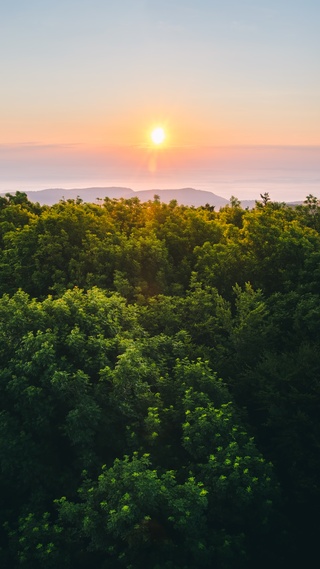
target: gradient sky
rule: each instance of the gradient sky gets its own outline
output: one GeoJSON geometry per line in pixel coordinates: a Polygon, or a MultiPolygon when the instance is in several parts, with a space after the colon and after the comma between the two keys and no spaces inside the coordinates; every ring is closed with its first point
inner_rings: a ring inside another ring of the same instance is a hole
{"type": "MultiPolygon", "coordinates": [[[[212,163],[216,147],[226,169],[231,164],[236,172],[239,145],[247,148],[246,163],[250,166],[251,147],[279,147],[275,167],[288,161],[286,147],[295,146],[295,167],[305,172],[311,161],[316,167],[320,144],[320,1],[313,0],[141,0],[0,0],[0,192],[4,184],[49,180],[54,167],[60,181],[76,180],[76,170],[85,183],[94,178],[107,184],[112,165],[113,178],[124,176],[165,171],[172,176],[191,161],[193,172],[212,163]],[[159,123],[167,129],[166,148],[154,155],[150,147],[150,130],[159,123]]],[[[273,164],[270,154],[260,151],[260,160],[269,170],[273,164]]]]}

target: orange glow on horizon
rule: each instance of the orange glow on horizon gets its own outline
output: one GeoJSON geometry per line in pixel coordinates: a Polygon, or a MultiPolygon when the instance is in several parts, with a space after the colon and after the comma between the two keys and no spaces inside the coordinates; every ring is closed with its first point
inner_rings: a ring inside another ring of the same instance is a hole
{"type": "Polygon", "coordinates": [[[1,125],[0,144],[73,145],[95,148],[122,148],[125,154],[125,147],[134,147],[144,149],[157,149],[162,152],[176,149],[191,148],[198,154],[204,147],[258,146],[256,145],[271,146],[308,146],[320,144],[320,136],[316,123],[311,127],[298,117],[294,123],[283,113],[276,126],[270,121],[268,116],[255,120],[256,116],[248,117],[224,112],[219,113],[217,108],[212,119],[208,121],[199,108],[193,114],[184,109],[170,108],[170,112],[152,113],[145,109],[131,109],[131,112],[113,116],[94,113],[90,115],[71,113],[66,117],[63,113],[54,116],[42,114],[21,118],[18,111],[15,116],[8,115],[1,125]],[[155,142],[150,134],[161,127],[166,137],[160,142],[155,142]]]}

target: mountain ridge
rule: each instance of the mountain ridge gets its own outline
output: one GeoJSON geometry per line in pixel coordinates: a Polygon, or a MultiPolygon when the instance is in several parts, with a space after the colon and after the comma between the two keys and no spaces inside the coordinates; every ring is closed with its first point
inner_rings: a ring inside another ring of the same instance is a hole
{"type": "MultiPolygon", "coordinates": [[[[75,199],[80,198],[85,202],[94,203],[107,197],[111,199],[128,199],[137,197],[143,202],[153,200],[155,195],[158,195],[161,201],[165,203],[176,200],[179,205],[198,207],[208,205],[213,206],[218,209],[228,204],[229,200],[209,191],[202,190],[198,190],[194,188],[163,189],[139,190],[135,191],[127,187],[109,186],[111,187],[95,187],[64,189],[65,188],[49,188],[37,191],[31,190],[22,191],[27,194],[29,201],[38,202],[42,205],[53,205],[61,200],[75,199]]],[[[243,208],[248,207],[254,207],[256,200],[242,200],[241,204],[243,208]]],[[[12,194],[15,192],[6,192],[12,194]]],[[[4,196],[5,192],[0,194],[4,196]]]]}

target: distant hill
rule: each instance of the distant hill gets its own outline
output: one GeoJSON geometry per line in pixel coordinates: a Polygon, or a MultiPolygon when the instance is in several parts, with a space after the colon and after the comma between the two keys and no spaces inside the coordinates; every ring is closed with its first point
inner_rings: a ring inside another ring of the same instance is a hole
{"type": "MultiPolygon", "coordinates": [[[[193,206],[196,207],[207,205],[214,206],[217,210],[229,203],[230,201],[209,191],[197,190],[193,188],[169,189],[156,189],[141,191],[135,191],[126,187],[90,187],[88,188],[69,189],[57,188],[47,189],[36,191],[25,191],[30,201],[34,202],[38,202],[42,205],[53,205],[63,199],[67,200],[72,199],[80,198],[85,202],[97,203],[98,200],[106,197],[119,199],[137,197],[143,202],[154,199],[155,194],[159,196],[161,202],[168,203],[172,200],[176,200],[179,205],[193,206]]],[[[243,208],[250,207],[254,207],[256,201],[252,200],[245,200],[241,202],[243,208]]]]}
{"type": "Polygon", "coordinates": [[[97,202],[98,198],[104,199],[104,197],[117,198],[122,198],[120,197],[129,198],[135,196],[135,192],[129,188],[123,187],[108,187],[104,188],[98,187],[91,187],[89,188],[68,189],[58,188],[47,189],[36,191],[25,191],[30,201],[34,202],[38,202],[42,205],[52,205],[59,202],[61,200],[75,199],[79,197],[85,202],[97,202]]]}
{"type": "Polygon", "coordinates": [[[173,200],[177,200],[178,204],[197,207],[206,205],[215,206],[217,210],[230,202],[228,200],[213,193],[208,191],[198,190],[191,188],[184,188],[180,189],[176,189],[160,190],[158,189],[134,192],[137,197],[142,201],[153,200],[155,195],[158,195],[161,201],[165,203],[168,203],[173,200]]]}

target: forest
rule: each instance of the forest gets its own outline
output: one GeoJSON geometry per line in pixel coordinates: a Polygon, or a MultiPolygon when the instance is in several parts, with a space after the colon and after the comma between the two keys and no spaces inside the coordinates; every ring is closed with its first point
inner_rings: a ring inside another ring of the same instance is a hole
{"type": "Polygon", "coordinates": [[[310,566],[317,557],[320,526],[320,203],[310,194],[302,205],[291,207],[262,195],[253,209],[243,209],[235,196],[219,212],[209,205],[197,208],[161,202],[158,196],[144,204],[137,199],[106,199],[95,204],[66,199],[50,207],[31,202],[23,191],[0,198],[0,566],[5,569],[205,569],[254,569],[310,566]]]}

